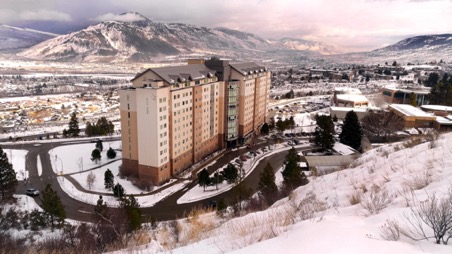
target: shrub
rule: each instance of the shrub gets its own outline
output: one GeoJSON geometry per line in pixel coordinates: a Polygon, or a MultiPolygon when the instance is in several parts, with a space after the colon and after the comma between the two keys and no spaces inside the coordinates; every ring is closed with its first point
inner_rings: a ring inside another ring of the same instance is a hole
{"type": "Polygon", "coordinates": [[[380,187],[375,185],[374,185],[369,193],[362,195],[361,201],[360,203],[363,208],[370,214],[377,214],[382,210],[388,206],[392,201],[392,198],[385,189],[380,189],[380,187]]]}
{"type": "Polygon", "coordinates": [[[355,205],[361,203],[361,200],[362,192],[358,190],[355,190],[349,198],[349,201],[351,205],[355,205]]]}
{"type": "Polygon", "coordinates": [[[113,159],[115,158],[117,154],[115,150],[110,147],[107,152],[107,155],[108,159],[113,159]]]}

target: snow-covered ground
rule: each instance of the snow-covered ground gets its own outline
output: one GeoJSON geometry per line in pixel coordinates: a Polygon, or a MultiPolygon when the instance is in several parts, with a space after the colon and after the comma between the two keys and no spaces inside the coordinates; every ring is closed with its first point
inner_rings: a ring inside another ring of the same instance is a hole
{"type": "Polygon", "coordinates": [[[135,186],[129,181],[126,179],[122,179],[118,177],[119,171],[119,166],[121,166],[122,162],[120,159],[110,164],[105,165],[100,168],[92,170],[88,172],[77,173],[70,176],[75,179],[84,189],[99,192],[107,193],[111,194],[110,190],[105,189],[104,182],[104,176],[107,169],[109,169],[115,177],[115,183],[119,183],[125,189],[127,194],[139,194],[143,192],[143,191],[135,186]],[[87,178],[90,173],[92,173],[95,175],[95,179],[90,189],[87,183],[87,178]]]}
{"type": "Polygon", "coordinates": [[[13,168],[16,173],[16,177],[18,181],[23,181],[25,177],[29,176],[28,175],[26,169],[26,157],[29,151],[25,150],[13,149],[3,149],[7,156],[9,161],[13,166],[13,168]]]}
{"type": "MultiPolygon", "coordinates": [[[[403,235],[396,241],[389,241],[387,231],[389,221],[395,221],[406,230],[410,228],[407,218],[411,213],[411,209],[418,206],[420,202],[427,200],[434,194],[438,197],[444,197],[452,189],[452,133],[441,135],[438,140],[425,142],[415,146],[408,141],[387,145],[371,150],[355,161],[349,168],[319,177],[310,177],[310,183],[295,190],[292,195],[279,201],[265,211],[251,213],[245,216],[225,221],[218,218],[213,222],[203,218],[204,226],[199,229],[196,236],[184,242],[191,227],[190,223],[178,222],[180,226],[179,243],[169,246],[170,240],[157,237],[158,241],[153,241],[146,246],[136,247],[135,251],[142,253],[170,252],[175,253],[282,253],[345,253],[349,254],[374,253],[434,253],[441,254],[452,253],[452,245],[438,245],[432,240],[415,241],[403,235]],[[377,209],[365,208],[372,203],[377,209]],[[377,196],[378,202],[374,201],[377,196]]],[[[432,231],[426,227],[426,233],[432,236],[432,231]]],[[[130,248],[121,253],[130,253],[130,248]]]]}
{"type": "MultiPolygon", "coordinates": [[[[108,160],[106,153],[109,147],[116,149],[120,147],[122,141],[114,141],[110,142],[104,141],[103,146],[102,158],[100,162],[96,163],[90,160],[92,150],[95,148],[95,143],[77,144],[72,144],[68,141],[67,145],[57,147],[49,151],[52,165],[54,172],[60,174],[63,167],[63,174],[70,174],[85,190],[89,190],[96,192],[112,194],[112,192],[104,188],[104,175],[106,170],[110,169],[115,177],[114,182],[121,184],[127,194],[145,194],[145,192],[134,185],[126,179],[122,179],[118,176],[121,163],[121,152],[118,151],[115,160],[108,160]],[[90,190],[87,181],[87,176],[92,172],[95,176],[95,180],[90,190]],[[99,167],[95,169],[92,168],[99,167]]],[[[80,191],[69,181],[64,179],[64,177],[57,177],[62,188],[73,198],[86,203],[95,205],[99,197],[99,194],[92,194],[80,191]]],[[[183,188],[189,182],[182,182],[174,185],[155,194],[137,197],[138,201],[142,207],[148,207],[152,206],[157,202],[177,191],[183,188]]],[[[109,196],[105,196],[104,199],[109,206],[119,206],[119,202],[116,198],[109,196]]],[[[165,185],[152,188],[154,191],[165,186],[165,185]]]]}
{"type": "MultiPolygon", "coordinates": [[[[155,194],[151,195],[141,196],[136,197],[137,200],[141,207],[151,207],[156,203],[185,187],[185,185],[189,183],[189,181],[185,181],[175,184],[170,187],[160,191],[155,194]]],[[[99,195],[79,191],[74,185],[62,176],[58,176],[58,181],[63,190],[70,196],[75,199],[92,205],[96,205],[99,195]]],[[[106,202],[109,207],[119,207],[119,202],[116,197],[110,196],[103,196],[103,200],[106,202]]],[[[131,194],[127,188],[124,187],[126,194],[131,194]]],[[[128,185],[125,186],[128,187],[128,185]]]]}
{"type": "MultiPolygon", "coordinates": [[[[178,199],[177,203],[181,204],[193,202],[209,198],[220,194],[231,189],[235,184],[228,184],[225,180],[224,182],[215,186],[208,186],[205,188],[198,185],[194,187],[185,193],[182,197],[178,199]]],[[[287,146],[283,144],[277,144],[274,150],[259,154],[253,159],[249,159],[243,163],[243,170],[246,178],[253,170],[258,163],[263,159],[273,154],[288,150],[292,148],[291,146],[287,146]]],[[[307,143],[294,146],[297,148],[309,147],[309,144],[307,143]]],[[[228,166],[226,164],[222,169],[218,169],[219,173],[228,166]]],[[[234,159],[233,158],[232,162],[240,158],[238,157],[234,159]]],[[[239,171],[241,170],[236,166],[239,171]]],[[[214,173],[210,176],[213,177],[214,173]]]]}
{"type": "MultiPolygon", "coordinates": [[[[49,154],[51,159],[52,167],[55,173],[61,173],[66,174],[75,173],[96,167],[112,161],[108,158],[106,154],[109,148],[118,149],[121,145],[121,141],[114,141],[110,142],[104,141],[103,144],[103,150],[101,154],[101,158],[100,162],[96,163],[90,159],[91,157],[91,153],[95,148],[95,143],[78,144],[70,145],[60,146],[49,151],[49,154]]],[[[121,152],[117,152],[116,159],[121,159],[121,152]]]]}

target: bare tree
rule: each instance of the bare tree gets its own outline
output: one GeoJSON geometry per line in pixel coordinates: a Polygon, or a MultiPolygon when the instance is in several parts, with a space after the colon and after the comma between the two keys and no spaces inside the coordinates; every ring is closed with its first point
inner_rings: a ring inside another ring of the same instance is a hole
{"type": "Polygon", "coordinates": [[[406,217],[408,222],[409,229],[403,232],[405,235],[415,240],[421,240],[434,238],[436,244],[443,244],[447,245],[450,238],[452,238],[452,191],[449,191],[449,195],[443,198],[438,198],[435,194],[429,195],[425,201],[420,202],[415,206],[411,208],[411,214],[406,217]],[[428,232],[433,231],[433,236],[428,232]],[[426,230],[428,227],[430,230],[426,230]]]}
{"type": "Polygon", "coordinates": [[[92,172],[91,172],[87,175],[87,179],[86,179],[89,190],[91,190],[92,187],[96,179],[96,175],[92,172]]]}
{"type": "Polygon", "coordinates": [[[404,126],[404,120],[392,112],[384,111],[382,112],[371,112],[365,117],[361,120],[362,126],[364,133],[369,139],[373,139],[379,141],[387,141],[389,137],[391,137],[394,133],[398,131],[403,130],[404,126]]]}

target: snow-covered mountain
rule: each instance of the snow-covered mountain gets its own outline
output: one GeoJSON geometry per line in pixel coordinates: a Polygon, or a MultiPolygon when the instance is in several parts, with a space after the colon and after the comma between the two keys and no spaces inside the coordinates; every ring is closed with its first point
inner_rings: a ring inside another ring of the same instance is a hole
{"type": "Polygon", "coordinates": [[[440,35],[424,35],[408,38],[386,47],[375,50],[369,53],[370,56],[385,57],[395,57],[401,59],[405,59],[408,61],[416,61],[421,62],[439,60],[441,59],[446,60],[452,60],[452,34],[442,34],[440,35]]]}
{"type": "Polygon", "coordinates": [[[452,47],[452,34],[443,34],[439,35],[424,35],[408,38],[398,42],[392,45],[372,51],[376,53],[381,53],[393,51],[421,50],[428,51],[445,50],[443,49],[450,50],[452,47]]]}
{"type": "Polygon", "coordinates": [[[275,42],[282,48],[293,50],[302,51],[307,51],[314,52],[318,53],[322,55],[329,55],[340,54],[345,53],[345,50],[337,46],[324,43],[315,41],[310,41],[301,39],[291,38],[283,38],[275,42]]]}
{"type": "Polygon", "coordinates": [[[32,29],[15,27],[6,25],[0,25],[0,51],[12,51],[20,49],[27,48],[54,37],[59,36],[56,34],[54,34],[36,30],[32,29]]]}
{"type": "Polygon", "coordinates": [[[442,34],[438,35],[424,35],[407,38],[400,41],[394,44],[368,52],[358,53],[352,53],[334,56],[332,58],[338,61],[352,63],[381,63],[390,60],[394,60],[401,62],[423,63],[427,62],[444,60],[445,61],[452,61],[452,34],[442,34]]]}
{"type": "MultiPolygon", "coordinates": [[[[285,47],[285,43],[281,42],[275,43],[253,34],[225,28],[209,28],[177,23],[161,23],[152,21],[138,13],[125,13],[120,15],[126,18],[103,22],[73,33],[59,36],[53,39],[43,42],[20,53],[21,56],[33,59],[45,60],[103,62],[121,62],[125,61],[140,62],[147,61],[161,57],[179,55],[210,55],[214,54],[240,58],[241,57],[260,56],[265,52],[277,50],[285,47]]],[[[301,47],[292,43],[284,49],[309,51],[330,52],[328,46],[311,42],[310,46],[301,47]]],[[[298,41],[298,45],[303,44],[298,41]]]]}

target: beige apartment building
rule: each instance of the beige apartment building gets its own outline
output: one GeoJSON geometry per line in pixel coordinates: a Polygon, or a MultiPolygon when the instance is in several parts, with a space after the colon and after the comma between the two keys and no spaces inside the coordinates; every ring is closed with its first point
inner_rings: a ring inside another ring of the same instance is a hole
{"type": "Polygon", "coordinates": [[[253,63],[228,64],[230,62],[212,58],[206,61],[202,60],[190,61],[188,65],[148,69],[136,76],[132,81],[132,86],[119,92],[120,96],[120,104],[122,143],[122,167],[121,172],[126,175],[134,175],[145,181],[158,185],[200,161],[208,155],[218,150],[244,143],[256,133],[258,133],[267,116],[268,95],[270,83],[270,71],[253,63]]]}

